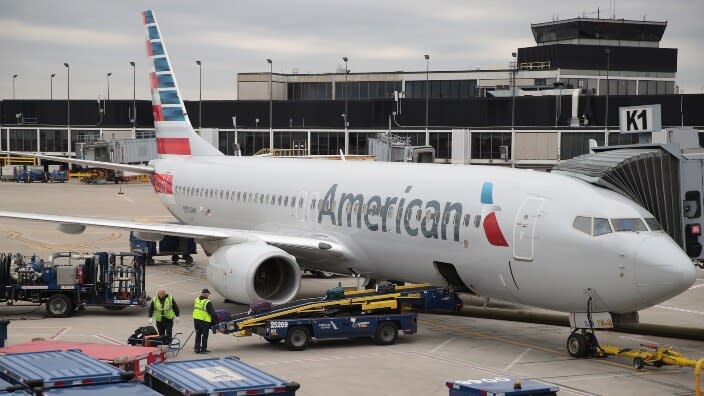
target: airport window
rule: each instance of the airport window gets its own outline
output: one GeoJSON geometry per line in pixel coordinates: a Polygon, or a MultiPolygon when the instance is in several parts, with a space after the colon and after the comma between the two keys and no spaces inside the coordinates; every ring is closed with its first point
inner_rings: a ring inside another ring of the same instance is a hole
{"type": "Polygon", "coordinates": [[[511,148],[511,133],[499,132],[474,132],[471,134],[472,154],[472,159],[501,159],[501,146],[507,146],[508,159],[510,159],[511,148]]]}
{"type": "Polygon", "coordinates": [[[355,133],[349,132],[349,154],[354,155],[368,155],[368,138],[373,137],[377,134],[375,133],[355,133]]]}
{"type": "Polygon", "coordinates": [[[339,132],[313,132],[311,135],[311,140],[310,155],[334,155],[339,154],[339,150],[344,149],[344,134],[339,132]]]}
{"type": "Polygon", "coordinates": [[[602,218],[595,218],[594,221],[594,230],[593,234],[594,236],[598,236],[610,233],[612,232],[612,229],[608,219],[602,218]]]}
{"type": "MultiPolygon", "coordinates": [[[[477,80],[434,80],[428,82],[429,93],[429,97],[434,98],[470,98],[478,96],[477,84],[477,80]]],[[[406,91],[406,98],[411,98],[418,99],[426,97],[425,89],[426,87],[426,80],[419,80],[417,81],[406,81],[405,87],[406,91]]]]}
{"type": "Polygon", "coordinates": [[[654,218],[646,218],[644,219],[651,231],[663,231],[662,227],[661,226],[658,221],[654,218]]]}
{"type": "Polygon", "coordinates": [[[287,84],[288,100],[328,100],[332,99],[332,83],[328,82],[295,82],[287,84]]]}
{"type": "Polygon", "coordinates": [[[401,81],[377,81],[347,82],[342,81],[334,83],[336,91],[335,96],[336,100],[345,100],[345,83],[349,87],[349,91],[347,95],[347,100],[366,99],[386,99],[394,97],[394,91],[401,91],[401,81]]]}
{"type": "Polygon", "coordinates": [[[9,149],[12,151],[26,151],[37,152],[37,139],[36,130],[33,129],[31,130],[11,129],[9,136],[10,136],[9,149]]]}
{"type": "Polygon", "coordinates": [[[637,144],[639,140],[639,133],[609,133],[608,138],[608,145],[611,146],[616,145],[620,145],[637,144]]]}
{"type": "Polygon", "coordinates": [[[435,158],[451,159],[451,149],[452,145],[451,132],[430,132],[429,136],[430,138],[430,144],[435,150],[435,158]]]}
{"type": "Polygon", "coordinates": [[[604,133],[592,133],[570,132],[563,132],[561,135],[560,160],[566,160],[589,152],[589,140],[592,139],[596,140],[598,145],[600,146],[604,144],[604,133]]]}
{"type": "Polygon", "coordinates": [[[634,232],[647,231],[646,226],[640,218],[619,218],[615,219],[611,219],[613,226],[615,232],[634,232]]]}
{"type": "MultiPolygon", "coordinates": [[[[262,130],[262,132],[249,132],[239,131],[237,141],[240,147],[241,153],[244,156],[251,156],[264,148],[269,148],[269,135],[268,130],[266,131],[262,130]]],[[[250,125],[256,124],[253,119],[250,125]]],[[[260,117],[260,121],[266,117],[260,117]]]]}
{"type": "Polygon", "coordinates": [[[40,151],[45,152],[66,152],[68,149],[68,136],[67,131],[57,130],[40,130],[40,151]]]}
{"type": "Polygon", "coordinates": [[[410,139],[410,144],[413,146],[417,146],[424,145],[426,144],[425,139],[425,133],[423,132],[398,132],[400,133],[395,133],[395,135],[403,137],[409,137],[410,139]]]}
{"type": "Polygon", "coordinates": [[[579,217],[576,217],[573,223],[573,227],[577,230],[589,235],[593,234],[592,233],[592,219],[593,218],[589,217],[577,216],[579,217]]]}

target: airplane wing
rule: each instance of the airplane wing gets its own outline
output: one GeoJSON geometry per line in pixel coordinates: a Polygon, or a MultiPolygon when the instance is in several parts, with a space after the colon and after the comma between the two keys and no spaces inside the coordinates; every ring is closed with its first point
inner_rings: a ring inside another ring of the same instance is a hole
{"type": "Polygon", "coordinates": [[[178,224],[174,223],[146,223],[115,219],[54,215],[16,212],[0,211],[0,218],[16,219],[56,223],[60,225],[92,226],[121,229],[152,234],[192,238],[201,241],[212,241],[227,239],[233,244],[243,243],[255,240],[260,240],[284,250],[297,257],[301,257],[311,261],[317,261],[317,259],[328,258],[332,255],[343,260],[347,255],[347,248],[335,241],[322,235],[310,236],[295,236],[255,231],[178,224]]]}
{"type": "Polygon", "coordinates": [[[136,165],[121,164],[98,161],[84,160],[65,157],[48,156],[40,154],[8,151],[0,151],[0,155],[13,155],[40,159],[85,166],[133,172],[136,173],[149,175],[154,173],[154,168],[150,166],[136,165]]]}

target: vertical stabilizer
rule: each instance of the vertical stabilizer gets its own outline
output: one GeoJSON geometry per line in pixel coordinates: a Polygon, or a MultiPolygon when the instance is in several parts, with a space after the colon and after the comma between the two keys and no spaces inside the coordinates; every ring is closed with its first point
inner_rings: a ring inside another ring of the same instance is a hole
{"type": "Polygon", "coordinates": [[[223,154],[195,133],[186,112],[181,93],[177,84],[161,33],[152,10],[142,12],[146,33],[146,48],[151,70],[149,74],[152,98],[152,110],[156,132],[157,146],[157,151],[160,157],[167,156],[218,156],[223,154]]]}

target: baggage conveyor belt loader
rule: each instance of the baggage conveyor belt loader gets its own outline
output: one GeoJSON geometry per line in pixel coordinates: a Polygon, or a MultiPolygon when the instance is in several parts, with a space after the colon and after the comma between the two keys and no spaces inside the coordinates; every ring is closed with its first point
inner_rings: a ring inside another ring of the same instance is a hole
{"type": "Polygon", "coordinates": [[[254,303],[248,312],[233,316],[213,326],[212,331],[241,337],[256,334],[261,336],[270,343],[277,343],[284,340],[289,349],[302,350],[308,346],[312,338],[320,339],[372,337],[378,345],[389,345],[396,341],[399,329],[406,334],[414,334],[417,330],[417,320],[416,313],[410,311],[420,309],[446,309],[452,311],[461,308],[462,303],[456,294],[448,289],[435,287],[428,284],[416,284],[401,286],[385,283],[378,285],[376,290],[346,291],[340,287],[329,289],[325,297],[305,299],[275,306],[254,303]]]}

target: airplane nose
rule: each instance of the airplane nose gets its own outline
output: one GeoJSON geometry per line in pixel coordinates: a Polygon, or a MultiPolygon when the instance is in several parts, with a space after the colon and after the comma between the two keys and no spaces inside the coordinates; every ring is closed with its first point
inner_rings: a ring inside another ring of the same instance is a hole
{"type": "Polygon", "coordinates": [[[636,282],[642,298],[650,305],[654,305],[677,295],[688,289],[696,281],[696,270],[691,260],[677,244],[666,235],[657,235],[645,239],[640,245],[636,253],[637,260],[636,273],[636,282]]]}

